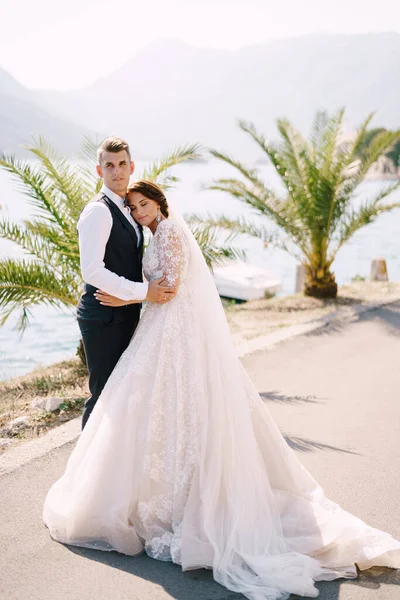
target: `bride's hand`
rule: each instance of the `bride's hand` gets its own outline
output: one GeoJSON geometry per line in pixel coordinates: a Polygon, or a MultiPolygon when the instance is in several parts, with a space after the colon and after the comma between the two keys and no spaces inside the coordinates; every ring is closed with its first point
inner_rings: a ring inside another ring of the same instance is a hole
{"type": "Polygon", "coordinates": [[[120,307],[129,304],[134,303],[124,300],[118,298],[100,290],[96,290],[95,297],[102,305],[113,307],[120,307]]]}

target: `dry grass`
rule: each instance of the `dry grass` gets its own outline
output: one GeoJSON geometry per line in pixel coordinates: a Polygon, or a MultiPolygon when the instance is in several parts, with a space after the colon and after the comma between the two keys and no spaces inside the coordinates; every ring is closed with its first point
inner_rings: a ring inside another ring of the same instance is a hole
{"type": "Polygon", "coordinates": [[[28,374],[0,383],[0,438],[11,438],[14,442],[36,436],[59,424],[75,417],[81,414],[83,405],[89,394],[87,383],[87,373],[86,369],[78,358],[73,359],[38,369],[28,374]],[[34,399],[56,397],[64,399],[62,405],[55,412],[48,412],[42,409],[32,408],[31,404],[34,399]],[[29,417],[29,426],[11,431],[7,426],[10,421],[22,415],[29,417]]]}

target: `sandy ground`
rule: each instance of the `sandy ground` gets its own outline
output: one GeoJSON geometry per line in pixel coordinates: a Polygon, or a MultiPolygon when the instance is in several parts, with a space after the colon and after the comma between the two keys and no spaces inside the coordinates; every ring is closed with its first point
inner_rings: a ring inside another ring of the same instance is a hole
{"type": "Polygon", "coordinates": [[[388,282],[364,282],[360,281],[339,288],[338,296],[335,300],[325,301],[303,296],[299,294],[256,301],[229,306],[226,311],[227,316],[235,342],[239,344],[243,340],[250,340],[270,333],[282,328],[297,325],[328,316],[333,319],[344,320],[350,318],[360,306],[376,303],[389,302],[400,298],[400,283],[388,282]]]}

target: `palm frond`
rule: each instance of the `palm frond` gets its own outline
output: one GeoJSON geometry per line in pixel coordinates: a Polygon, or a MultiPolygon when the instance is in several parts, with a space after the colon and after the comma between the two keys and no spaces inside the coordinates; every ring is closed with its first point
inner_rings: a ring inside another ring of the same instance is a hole
{"type": "MultiPolygon", "coordinates": [[[[42,262],[11,259],[5,259],[0,262],[0,309],[3,313],[3,324],[12,312],[20,310],[26,311],[30,307],[41,304],[59,307],[66,306],[71,308],[75,307],[78,299],[80,282],[71,278],[61,277],[50,268],[44,266],[42,262]]],[[[27,314],[26,312],[22,323],[27,323],[27,314]]]]}
{"type": "Polygon", "coordinates": [[[352,162],[358,158],[360,150],[364,144],[365,139],[368,131],[368,128],[375,114],[374,112],[371,112],[357,130],[357,134],[354,140],[349,153],[348,162],[352,162]]]}
{"type": "Polygon", "coordinates": [[[180,146],[170,152],[166,153],[159,161],[154,162],[142,171],[140,178],[156,182],[165,189],[169,189],[173,183],[180,181],[177,177],[169,175],[167,172],[170,168],[183,162],[192,161],[201,158],[201,148],[199,144],[189,144],[187,145],[180,146]]]}
{"type": "MultiPolygon", "coordinates": [[[[278,145],[267,141],[263,134],[258,133],[254,125],[245,121],[239,121],[239,126],[244,132],[249,134],[269,159],[286,188],[288,193],[285,205],[285,223],[280,223],[280,227],[285,227],[289,223],[297,228],[290,235],[301,241],[302,246],[305,251],[305,238],[303,233],[312,229],[312,215],[310,215],[309,207],[313,197],[311,185],[315,178],[315,173],[312,162],[309,157],[310,151],[306,141],[286,119],[279,119],[277,123],[283,142],[278,145]]],[[[281,199],[280,206],[284,204],[281,199]]]]}
{"type": "Polygon", "coordinates": [[[347,178],[342,187],[343,193],[346,195],[351,195],[362,181],[371,167],[381,156],[386,154],[400,138],[400,130],[392,131],[383,130],[375,136],[373,138],[366,148],[364,148],[358,160],[354,162],[355,166],[352,175],[347,178]]]}
{"type": "Polygon", "coordinates": [[[48,264],[52,263],[54,255],[54,249],[47,244],[47,240],[40,235],[33,234],[26,225],[14,223],[5,220],[0,222],[0,238],[7,239],[13,242],[19,246],[25,251],[48,264]]]}
{"type": "MultiPolygon", "coordinates": [[[[279,148],[278,157],[276,149],[273,158],[278,159],[274,161],[274,165],[286,186],[288,180],[289,184],[293,184],[292,178],[294,173],[296,176],[296,184],[306,189],[307,186],[309,158],[309,148],[306,140],[291,124],[287,119],[278,119],[277,123],[277,127],[283,141],[279,148]]],[[[268,152],[268,146],[263,149],[268,152]]],[[[257,136],[260,141],[261,146],[261,137],[257,136]]]]}
{"type": "Polygon", "coordinates": [[[80,156],[84,161],[95,164],[97,160],[97,151],[99,146],[103,140],[98,142],[89,136],[85,136],[82,143],[81,149],[80,156]]]}
{"type": "Polygon", "coordinates": [[[253,124],[243,120],[239,120],[239,127],[253,139],[260,148],[267,156],[290,194],[297,193],[301,190],[307,190],[307,186],[308,180],[304,169],[305,167],[304,160],[307,150],[305,141],[299,133],[297,133],[287,120],[279,119],[277,124],[284,141],[279,145],[274,143],[268,142],[264,135],[258,132],[253,124]]]}
{"type": "Polygon", "coordinates": [[[54,267],[61,265],[65,268],[69,268],[79,273],[80,263],[79,246],[75,227],[64,232],[60,232],[57,228],[45,222],[37,220],[25,221],[26,228],[31,235],[38,237],[44,240],[49,249],[53,254],[50,264],[54,267]]]}
{"type": "Polygon", "coordinates": [[[263,225],[257,225],[248,221],[242,217],[235,219],[231,219],[223,215],[219,215],[207,213],[203,215],[197,214],[189,214],[184,216],[189,225],[198,225],[208,232],[215,230],[227,233],[226,241],[233,241],[239,235],[245,235],[259,239],[266,244],[273,244],[278,242],[278,233],[272,232],[263,225]]]}
{"type": "Polygon", "coordinates": [[[97,150],[102,141],[97,141],[86,135],[82,144],[78,169],[82,180],[85,184],[91,196],[95,196],[100,190],[102,186],[102,179],[98,177],[95,168],[97,161],[97,150]]]}
{"type": "Polygon", "coordinates": [[[82,185],[82,179],[79,174],[66,158],[62,156],[48,143],[41,137],[37,140],[34,139],[35,145],[26,147],[40,161],[42,171],[47,175],[47,179],[52,195],[53,201],[57,208],[58,212],[62,214],[65,221],[68,218],[70,224],[76,220],[84,206],[93,193],[93,190],[88,190],[86,186],[82,185]]]}
{"type": "Polygon", "coordinates": [[[192,223],[190,226],[192,232],[201,250],[208,267],[212,270],[214,267],[219,265],[227,259],[233,259],[246,260],[246,253],[244,250],[228,245],[219,245],[217,242],[217,233],[206,229],[200,225],[192,223]]]}
{"type": "Polygon", "coordinates": [[[263,181],[258,177],[258,173],[256,169],[252,169],[248,167],[243,163],[239,161],[234,159],[230,156],[219,151],[215,149],[209,149],[210,154],[214,157],[232,166],[235,170],[240,172],[243,177],[253,185],[256,189],[265,190],[265,185],[263,181]]]}
{"type": "Polygon", "coordinates": [[[363,202],[357,209],[347,211],[346,215],[343,218],[338,233],[339,240],[336,246],[332,251],[330,260],[332,261],[340,248],[347,242],[356,231],[372,222],[381,214],[391,211],[396,208],[400,208],[400,203],[392,203],[380,205],[375,199],[363,202]]]}
{"type": "Polygon", "coordinates": [[[31,166],[27,161],[19,160],[12,155],[3,155],[0,160],[0,166],[10,173],[17,182],[19,189],[28,197],[30,202],[39,210],[41,216],[57,224],[62,228],[67,226],[60,214],[50,192],[51,189],[47,180],[45,173],[41,172],[36,166],[31,166]]]}
{"type": "Polygon", "coordinates": [[[240,180],[232,179],[220,179],[209,185],[209,189],[223,191],[236,198],[248,205],[256,211],[270,218],[298,244],[302,247],[303,252],[307,252],[305,243],[306,239],[305,233],[302,226],[292,209],[292,205],[287,201],[283,200],[273,191],[265,187],[256,189],[252,186],[240,180]]]}
{"type": "Polygon", "coordinates": [[[323,139],[325,130],[327,126],[329,119],[327,111],[317,111],[317,112],[312,125],[312,129],[310,135],[310,142],[312,150],[312,154],[313,160],[316,160],[323,144],[323,139]]]}
{"type": "Polygon", "coordinates": [[[280,195],[275,191],[267,187],[265,183],[259,178],[257,170],[249,168],[243,163],[234,159],[230,156],[211,148],[209,152],[216,158],[235,168],[244,178],[248,183],[235,178],[223,178],[217,179],[206,186],[208,189],[226,192],[233,196],[243,200],[253,208],[261,212],[269,213],[271,217],[278,221],[285,217],[281,213],[284,209],[284,203],[280,195]]]}
{"type": "Polygon", "coordinates": [[[341,108],[338,112],[331,117],[327,119],[325,127],[322,136],[319,157],[322,161],[321,168],[322,173],[327,177],[331,174],[335,172],[336,163],[339,161],[340,165],[340,159],[344,152],[340,148],[340,142],[343,132],[344,108],[341,108]]]}
{"type": "MultiPolygon", "coordinates": [[[[378,205],[383,200],[400,188],[400,180],[396,181],[398,182],[391,182],[385,185],[378,194],[376,194],[373,198],[369,201],[375,205],[378,205]]],[[[396,203],[393,204],[396,205],[396,203]]]]}

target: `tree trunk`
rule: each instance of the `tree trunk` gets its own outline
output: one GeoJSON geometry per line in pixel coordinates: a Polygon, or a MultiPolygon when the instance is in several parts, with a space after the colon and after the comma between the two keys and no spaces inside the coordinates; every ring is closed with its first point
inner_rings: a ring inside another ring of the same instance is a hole
{"type": "Polygon", "coordinates": [[[337,297],[337,284],[335,280],[334,274],[329,271],[329,269],[321,268],[315,271],[309,272],[308,271],[304,285],[304,295],[322,299],[332,299],[337,297]]]}

